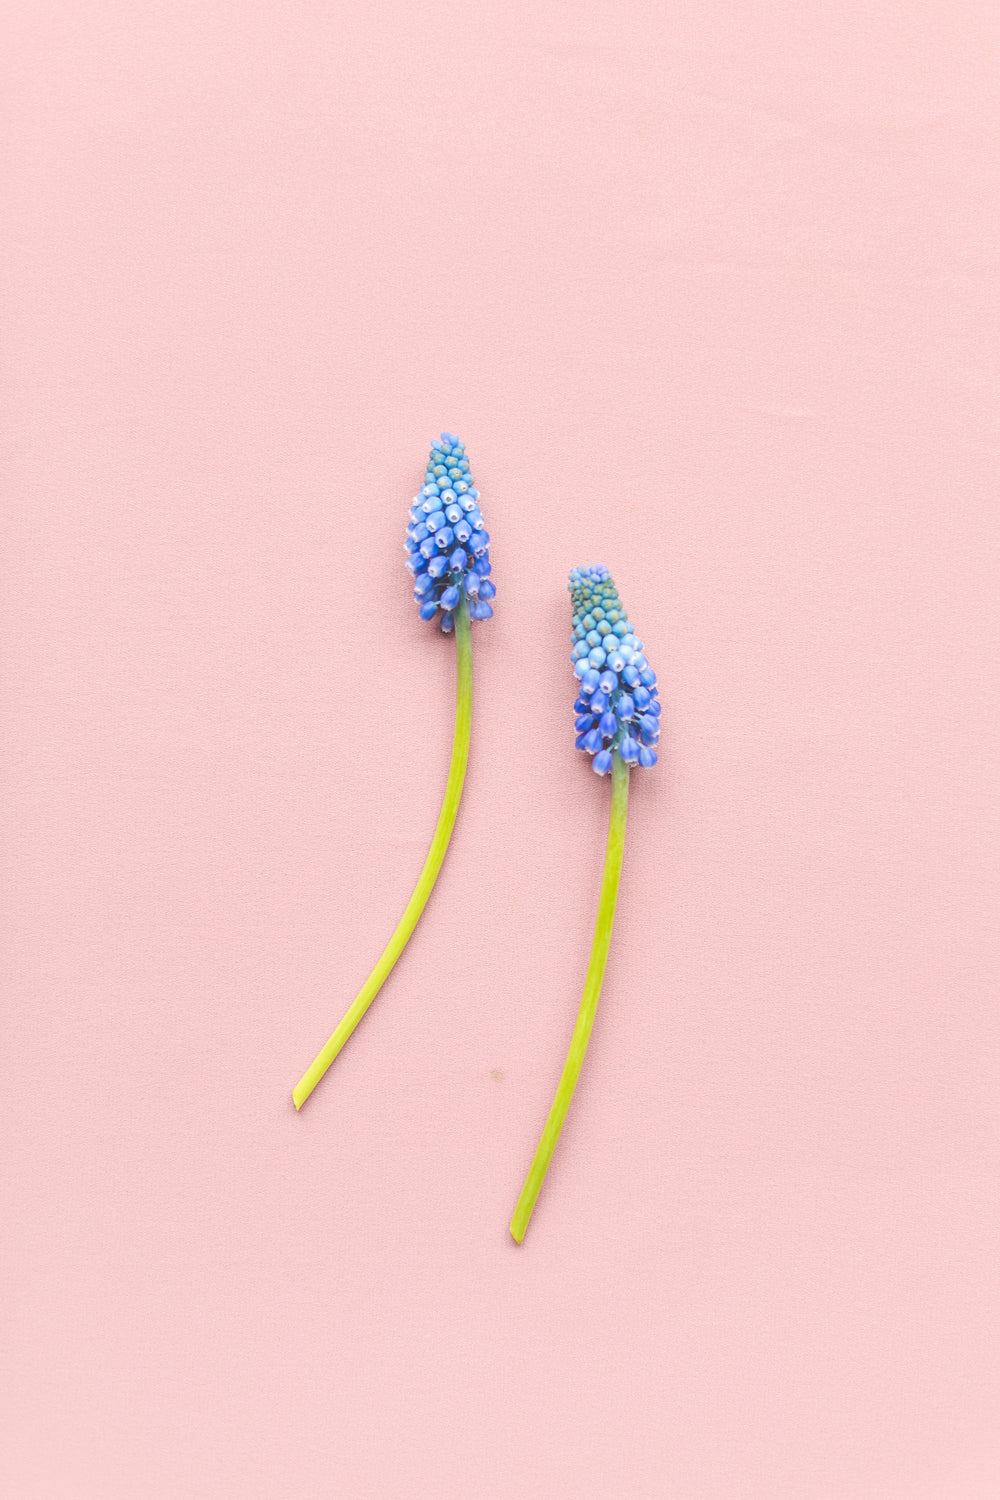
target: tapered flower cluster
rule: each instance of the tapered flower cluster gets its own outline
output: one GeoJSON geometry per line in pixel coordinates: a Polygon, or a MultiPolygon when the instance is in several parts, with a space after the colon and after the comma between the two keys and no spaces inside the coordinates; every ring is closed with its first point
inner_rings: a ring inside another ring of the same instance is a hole
{"type": "Polygon", "coordinates": [[[602,776],[611,769],[615,749],[628,764],[649,767],[656,763],[660,710],[656,679],[625,612],[607,568],[602,565],[572,569],[569,583],[573,612],[573,647],[571,655],[580,692],[575,704],[577,747],[593,756],[593,770],[602,776]]]}
{"type": "Polygon", "coordinates": [[[433,620],[440,610],[440,627],[445,633],[454,629],[454,612],[463,596],[467,599],[470,619],[489,619],[494,612],[490,602],[496,591],[490,577],[489,542],[464,446],[454,434],[444,433],[433,444],[423,486],[410,508],[406,539],[407,566],[414,577],[414,596],[422,619],[433,620]]]}

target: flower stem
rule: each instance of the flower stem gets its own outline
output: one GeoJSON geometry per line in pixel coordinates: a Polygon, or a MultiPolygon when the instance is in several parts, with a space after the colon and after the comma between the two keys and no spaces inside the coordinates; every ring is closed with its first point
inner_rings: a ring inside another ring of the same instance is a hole
{"type": "Polygon", "coordinates": [[[518,1244],[522,1242],[556,1145],[575,1089],[592,1028],[600,995],[613,925],[624,849],[629,783],[629,767],[616,749],[613,756],[611,810],[606,856],[593,943],[580,1006],[566,1061],[550,1112],[510,1223],[510,1232],[518,1244]]]}
{"type": "Polygon", "coordinates": [[[443,803],[431,847],[415,889],[401,919],[380,959],[358,995],[325,1045],[293,1089],[295,1108],[300,1109],[351,1035],[390,973],[411,935],[432,891],[447,849],[459,806],[468,758],[471,725],[472,691],[471,633],[467,603],[464,594],[454,612],[457,655],[457,690],[455,726],[451,763],[443,803]]]}

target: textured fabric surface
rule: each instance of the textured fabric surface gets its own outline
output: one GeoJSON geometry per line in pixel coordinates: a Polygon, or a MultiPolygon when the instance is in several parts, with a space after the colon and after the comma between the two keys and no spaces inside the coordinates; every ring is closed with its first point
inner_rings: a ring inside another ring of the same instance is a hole
{"type": "Polygon", "coordinates": [[[973,1500],[1000,1492],[997,1411],[998,909],[997,8],[984,0],[530,4],[37,0],[4,10],[0,482],[3,600],[0,1492],[20,1500],[476,1500],[515,1495],[550,1500],[973,1500]],[[578,1004],[598,893],[610,789],[573,745],[568,569],[607,564],[656,667],[664,708],[658,767],[634,777],[618,922],[590,1054],[523,1249],[506,1226],[553,1093],[578,1004]],[[362,1026],[299,1117],[289,1090],[352,999],[403,909],[429,843],[448,770],[455,644],[419,621],[401,544],[431,439],[444,428],[467,443],[490,531],[497,618],[475,632],[474,738],[465,797],[444,872],[414,939],[362,1026]]]}

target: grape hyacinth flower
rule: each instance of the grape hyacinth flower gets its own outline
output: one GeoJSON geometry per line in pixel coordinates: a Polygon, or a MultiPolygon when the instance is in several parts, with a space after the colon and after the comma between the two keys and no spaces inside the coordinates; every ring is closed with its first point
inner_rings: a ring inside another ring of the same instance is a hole
{"type": "Polygon", "coordinates": [[[574,568],[570,574],[573,627],[572,661],[580,692],[575,704],[577,747],[593,756],[592,769],[601,776],[612,772],[612,790],[609,835],[594,938],[577,1020],[555,1098],[509,1227],[516,1242],[522,1242],[561,1131],[580,1071],[594,1021],[610,943],[624,849],[630,768],[637,765],[646,768],[656,764],[660,709],[656,678],[622,606],[606,566],[574,568]]]}
{"type": "Polygon", "coordinates": [[[432,446],[424,482],[410,509],[405,543],[406,565],[414,580],[414,599],[422,619],[437,621],[442,632],[455,634],[457,653],[457,706],[451,764],[441,812],[428,856],[413,895],[379,962],[331,1037],[292,1091],[295,1107],[300,1108],[346,1043],[399,958],[430,896],[446,852],[458,810],[467,763],[471,725],[472,671],[470,620],[490,619],[495,588],[490,577],[489,541],[464,446],[454,434],[444,433],[432,446]]]}

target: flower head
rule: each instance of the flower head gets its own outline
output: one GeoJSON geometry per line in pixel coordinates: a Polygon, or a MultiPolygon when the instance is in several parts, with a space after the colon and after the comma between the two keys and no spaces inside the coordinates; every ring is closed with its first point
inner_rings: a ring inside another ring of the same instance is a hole
{"type": "Polygon", "coordinates": [[[573,647],[571,655],[580,692],[575,704],[577,747],[594,756],[593,770],[602,776],[610,770],[616,748],[627,763],[647,767],[655,765],[661,707],[655,677],[625,612],[606,566],[600,565],[572,569],[569,582],[573,612],[573,647]]]}
{"type": "Polygon", "coordinates": [[[444,433],[432,445],[423,487],[410,508],[406,538],[407,566],[414,578],[414,596],[422,619],[434,619],[440,609],[440,628],[447,633],[454,628],[454,611],[463,597],[467,599],[470,619],[488,619],[494,614],[490,602],[496,591],[490,577],[489,542],[464,446],[454,434],[444,433]]]}

